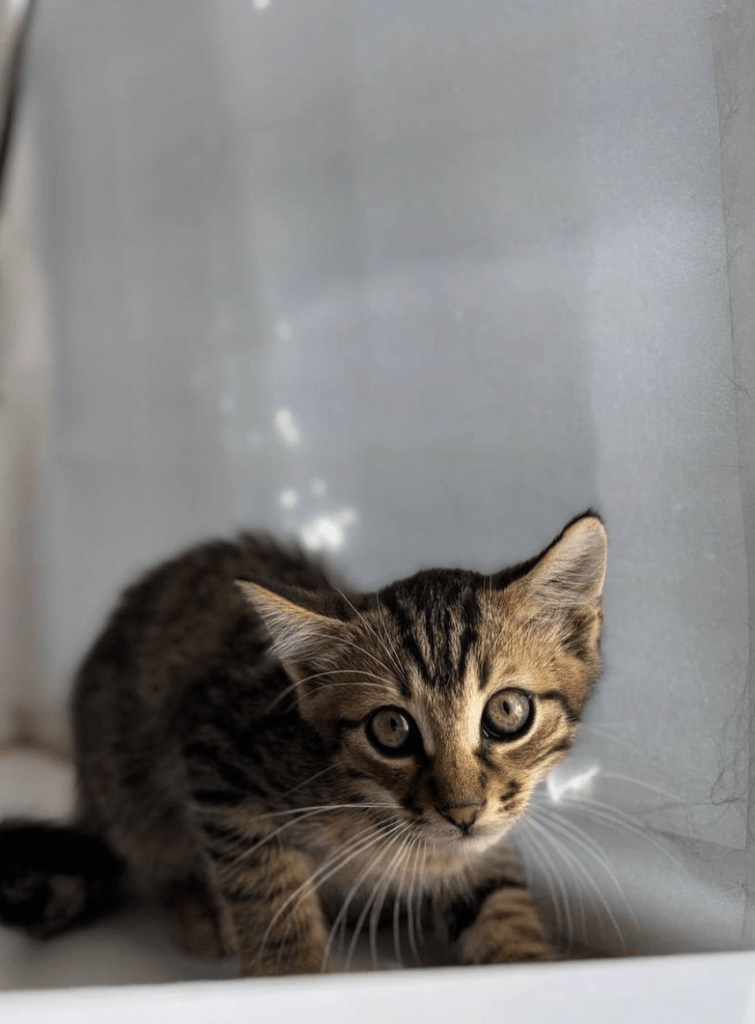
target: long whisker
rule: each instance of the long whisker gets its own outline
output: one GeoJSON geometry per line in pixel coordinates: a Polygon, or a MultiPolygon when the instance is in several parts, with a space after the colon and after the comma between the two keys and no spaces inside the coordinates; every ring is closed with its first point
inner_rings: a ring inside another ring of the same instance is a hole
{"type": "Polygon", "coordinates": [[[335,763],[327,766],[282,794],[282,798],[284,798],[312,783],[316,779],[333,770],[341,766],[335,763]]]}
{"type": "MultiPolygon", "coordinates": [[[[374,886],[372,892],[368,897],[360,914],[354,928],[351,942],[348,949],[345,965],[345,971],[349,970],[360,934],[377,892],[377,886],[374,886]]],[[[403,831],[393,837],[383,850],[379,851],[377,855],[373,860],[370,866],[371,869],[377,861],[388,853],[396,844],[401,842],[405,833],[409,826],[404,823],[404,827],[403,831]]],[[[378,883],[383,879],[384,871],[378,883]]]]}
{"type": "Polygon", "coordinates": [[[580,732],[591,732],[605,737],[615,743],[622,746],[636,754],[639,752],[638,746],[630,741],[623,735],[617,733],[606,727],[582,722],[580,725],[580,732]]]}
{"type": "MultiPolygon", "coordinates": [[[[556,932],[561,937],[565,936],[564,918],[567,897],[556,866],[542,842],[535,834],[529,833],[523,828],[518,837],[530,846],[530,854],[535,856],[541,867],[543,878],[546,882],[555,917],[556,932]],[[562,905],[564,909],[562,914],[562,905]]],[[[523,826],[532,823],[531,816],[522,823],[523,826]]],[[[567,936],[568,944],[572,941],[567,936]]]]}
{"type": "Polygon", "coordinates": [[[646,841],[655,847],[678,867],[680,866],[680,861],[660,840],[656,838],[649,828],[624,812],[598,801],[581,796],[570,796],[564,799],[565,803],[578,807],[595,817],[618,829],[622,829],[631,834],[646,841]]]}
{"type": "Polygon", "coordinates": [[[400,680],[408,685],[403,667],[395,645],[391,640],[386,622],[384,605],[383,607],[378,596],[376,598],[378,613],[378,618],[381,625],[385,644],[390,650],[391,660],[396,668],[400,680]]]}
{"type": "Polygon", "coordinates": [[[563,836],[575,842],[594,858],[606,873],[615,886],[634,925],[637,926],[636,916],[625,894],[624,890],[603,849],[591,837],[572,822],[566,820],[557,815],[549,814],[540,808],[534,809],[530,812],[544,817],[550,827],[558,831],[563,836]]]}
{"type": "MultiPolygon", "coordinates": [[[[570,949],[574,943],[574,926],[568,894],[561,875],[555,863],[546,853],[545,842],[541,850],[542,856],[548,860],[552,866],[554,873],[554,878],[562,901],[566,925],[567,944],[570,949]]],[[[542,840],[547,842],[554,854],[563,852],[556,845],[552,837],[545,828],[531,817],[528,821],[528,825],[539,833],[542,840]]]]}
{"type": "MultiPolygon", "coordinates": [[[[260,951],[262,950],[270,932],[293,901],[297,901],[289,912],[292,916],[299,902],[310,893],[314,893],[353,859],[388,836],[392,835],[396,826],[392,823],[381,828],[376,835],[366,827],[358,837],[341,847],[296,888],[278,909],[267,926],[260,942],[260,951]]],[[[322,962],[326,964],[327,954],[322,962]]]]}
{"type": "Polygon", "coordinates": [[[564,846],[557,844],[550,832],[540,823],[530,817],[527,823],[541,833],[543,839],[549,843],[554,852],[560,855],[563,859],[574,865],[584,877],[598,898],[610,921],[615,930],[623,949],[626,948],[624,937],[610,906],[592,877],[578,858],[564,846]]]}
{"type": "Polygon", "coordinates": [[[420,960],[417,946],[413,903],[414,889],[417,879],[420,846],[419,842],[416,844],[411,877],[406,899],[407,906],[408,926],[408,936],[411,951],[416,963],[419,964],[420,960]]]}
{"type": "MultiPolygon", "coordinates": [[[[357,616],[376,639],[390,660],[392,660],[391,652],[387,648],[385,644],[376,631],[371,625],[364,615],[360,613],[342,591],[338,591],[342,598],[351,608],[357,616]]],[[[399,673],[399,678],[403,678],[403,674],[399,664],[395,662],[394,667],[399,673]]],[[[384,665],[383,667],[388,667],[384,665]]]]}
{"type": "Polygon", "coordinates": [[[394,904],[393,921],[393,930],[394,950],[398,963],[402,963],[400,935],[400,919],[401,897],[404,890],[404,883],[412,851],[418,840],[418,836],[410,836],[402,864],[401,879],[398,885],[394,904]]]}
{"type": "MultiPolygon", "coordinates": [[[[550,879],[544,876],[548,889],[552,905],[557,912],[556,917],[557,921],[556,926],[556,931],[559,936],[564,936],[559,918],[560,916],[560,908],[556,903],[553,889],[550,879]]],[[[581,935],[587,935],[587,924],[584,893],[580,888],[579,893],[579,916],[582,930],[581,935]]],[[[539,841],[532,834],[526,837],[526,843],[529,845],[537,843],[542,854],[542,848],[539,841]]]]}
{"type": "MultiPolygon", "coordinates": [[[[287,898],[270,921],[260,943],[260,951],[264,948],[265,943],[270,932],[281,916],[297,897],[302,898],[309,891],[314,892],[326,881],[362,852],[385,837],[386,831],[382,831],[376,835],[370,832],[365,839],[364,832],[344,847],[342,847],[299,886],[287,898]]],[[[395,826],[389,826],[387,834],[391,834],[395,826]]]]}
{"type": "MultiPolygon", "coordinates": [[[[384,691],[385,686],[392,688],[391,680],[358,668],[350,669],[334,669],[315,673],[300,680],[295,681],[278,694],[265,710],[263,715],[268,715],[278,704],[299,687],[306,683],[312,682],[318,679],[331,676],[344,674],[352,676],[363,676],[367,678],[377,680],[385,685],[381,687],[376,683],[368,683],[360,680],[360,687],[370,686],[384,691]]],[[[346,686],[353,687],[353,683],[348,681],[342,682],[332,682],[317,688],[317,692],[329,686],[346,686]]]]}
{"type": "MultiPolygon", "coordinates": [[[[316,815],[325,813],[333,810],[352,807],[364,810],[365,804],[354,804],[352,805],[328,805],[307,810],[302,812],[293,820],[288,821],[279,826],[239,855],[227,868],[232,869],[237,866],[239,862],[248,858],[281,834],[302,821],[316,815]]],[[[274,816],[276,812],[272,812],[270,816],[274,816]]]]}
{"type": "Polygon", "coordinates": [[[270,932],[292,901],[297,900],[297,905],[291,910],[292,916],[299,901],[318,888],[327,878],[329,869],[333,868],[333,873],[337,872],[349,858],[350,854],[357,855],[364,847],[378,841],[376,837],[365,828],[357,837],[353,837],[344,847],[340,847],[329,857],[323,862],[313,874],[305,879],[288,897],[269,922],[260,942],[260,953],[263,949],[270,932]]]}
{"type": "Polygon", "coordinates": [[[262,814],[260,815],[255,815],[255,820],[259,820],[291,814],[298,814],[311,811],[321,811],[347,809],[360,809],[364,810],[379,809],[391,809],[396,810],[396,805],[387,803],[383,804],[367,803],[356,803],[314,805],[301,808],[295,808],[262,814]]]}
{"type": "Polygon", "coordinates": [[[425,872],[427,861],[427,847],[420,837],[420,846],[422,853],[422,866],[420,870],[420,884],[417,888],[417,914],[419,937],[420,945],[425,945],[423,913],[422,914],[424,894],[421,880],[425,878],[425,872]]]}
{"type": "MultiPolygon", "coordinates": [[[[331,926],[323,955],[323,963],[327,962],[336,935],[341,927],[346,925],[348,909],[354,897],[369,874],[375,860],[371,860],[358,875],[354,883],[344,899],[338,913],[331,926]]],[[[393,823],[389,830],[377,838],[384,840],[388,839],[397,832],[407,827],[404,822],[393,823]]],[[[378,856],[383,854],[382,848],[378,856]]]]}
{"type": "MultiPolygon", "coordinates": [[[[349,638],[347,644],[370,658],[388,672],[389,674],[393,674],[393,669],[379,658],[373,653],[359,646],[356,642],[349,638]]],[[[341,596],[376,639],[384,651],[384,646],[379,637],[370,624],[360,612],[356,609],[343,592],[337,591],[341,596]]]]}
{"type": "Polygon", "coordinates": [[[370,658],[379,666],[388,673],[389,677],[393,675],[393,669],[380,659],[375,656],[372,652],[360,645],[350,638],[341,641],[347,646],[370,658]]]}
{"type": "Polygon", "coordinates": [[[393,860],[385,872],[378,896],[373,903],[370,915],[369,929],[371,958],[374,970],[378,968],[377,945],[377,932],[383,907],[391,884],[406,854],[408,840],[404,834],[400,847],[393,860]]]}
{"type": "Polygon", "coordinates": [[[682,797],[662,787],[628,776],[622,774],[609,772],[601,770],[600,777],[622,782],[639,787],[666,797],[678,803],[684,802],[682,797]]]}

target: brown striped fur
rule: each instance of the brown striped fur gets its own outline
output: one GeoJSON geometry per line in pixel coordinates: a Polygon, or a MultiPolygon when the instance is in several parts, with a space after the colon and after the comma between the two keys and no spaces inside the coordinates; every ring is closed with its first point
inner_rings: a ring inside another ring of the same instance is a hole
{"type": "MultiPolygon", "coordinates": [[[[606,539],[601,521],[592,511],[574,520],[539,557],[491,576],[457,570],[424,571],[371,595],[346,595],[306,556],[251,535],[199,547],[154,570],[127,591],[79,671],[73,704],[79,795],[75,831],[98,840],[139,884],[161,896],[177,941],[198,956],[236,950],[245,975],[316,971],[329,967],[334,923],[371,924],[417,905],[454,946],[461,962],[484,963],[549,958],[552,954],[510,849],[501,840],[525,811],[533,789],[566,755],[600,664],[599,645],[606,539]],[[495,694],[514,689],[514,703],[488,703],[495,694]],[[501,733],[501,714],[507,729],[516,711],[522,732],[501,733]],[[406,744],[395,751],[382,746],[386,738],[406,744]]],[[[39,886],[27,908],[19,894],[33,891],[16,864],[15,889],[6,884],[10,830],[0,829],[0,918],[44,934],[45,899],[39,886]]],[[[51,846],[46,891],[57,893],[55,930],[61,928],[60,875],[51,846]]]]}

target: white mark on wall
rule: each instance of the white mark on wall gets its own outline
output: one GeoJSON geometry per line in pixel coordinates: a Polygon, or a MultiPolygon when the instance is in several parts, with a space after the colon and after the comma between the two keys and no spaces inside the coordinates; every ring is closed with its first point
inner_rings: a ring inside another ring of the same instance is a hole
{"type": "Polygon", "coordinates": [[[275,328],[275,335],[277,340],[282,343],[286,343],[292,340],[293,335],[293,331],[290,324],[284,319],[280,319],[276,321],[275,328]]]}
{"type": "Polygon", "coordinates": [[[346,529],[356,521],[357,517],[355,510],[350,508],[346,508],[329,515],[321,515],[303,525],[299,532],[303,546],[312,551],[327,550],[334,551],[342,547],[345,540],[346,529]]]}
{"type": "Polygon", "coordinates": [[[297,492],[291,488],[286,488],[280,495],[279,502],[285,508],[290,509],[295,507],[298,503],[299,498],[297,492]]]}
{"type": "Polygon", "coordinates": [[[327,491],[327,484],[323,479],[318,478],[311,480],[310,486],[310,490],[313,496],[318,497],[322,497],[326,495],[327,491]]]}
{"type": "Polygon", "coordinates": [[[586,791],[594,778],[599,772],[598,766],[593,766],[583,771],[574,774],[568,778],[564,779],[557,775],[550,776],[547,781],[547,791],[552,802],[557,803],[573,795],[586,791]]]}
{"type": "Polygon", "coordinates": [[[294,446],[298,444],[300,440],[300,433],[294,417],[290,409],[282,407],[276,411],[274,418],[275,427],[285,443],[289,446],[294,446]]]}

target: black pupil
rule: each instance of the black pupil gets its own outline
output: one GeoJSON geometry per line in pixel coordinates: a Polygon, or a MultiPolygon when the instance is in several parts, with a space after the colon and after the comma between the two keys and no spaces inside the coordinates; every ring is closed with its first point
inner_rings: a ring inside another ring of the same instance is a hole
{"type": "Polygon", "coordinates": [[[515,719],[519,717],[516,708],[508,699],[504,699],[501,703],[502,718],[513,718],[515,719]]]}
{"type": "Polygon", "coordinates": [[[389,713],[386,717],[385,723],[391,740],[401,742],[408,730],[408,725],[405,718],[401,715],[397,713],[389,713]]]}

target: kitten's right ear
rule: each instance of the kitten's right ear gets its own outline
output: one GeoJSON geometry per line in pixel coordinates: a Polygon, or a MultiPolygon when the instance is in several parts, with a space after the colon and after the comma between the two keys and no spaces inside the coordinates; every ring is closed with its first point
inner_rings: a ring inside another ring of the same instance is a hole
{"type": "Polygon", "coordinates": [[[342,622],[328,611],[319,595],[300,588],[280,585],[250,577],[236,580],[236,585],[245,599],[262,620],[271,638],[273,651],[296,678],[297,667],[304,664],[309,669],[322,670],[333,662],[334,650],[342,630],[342,622]]]}
{"type": "MultiPolygon", "coordinates": [[[[328,726],[328,715],[323,710],[321,676],[342,671],[344,649],[350,644],[347,631],[350,614],[357,614],[355,605],[336,592],[320,593],[249,577],[236,580],[236,586],[263,623],[272,641],[272,650],[295,683],[299,710],[302,717],[325,736],[328,726]]],[[[331,689],[325,688],[326,699],[331,689]]]]}

